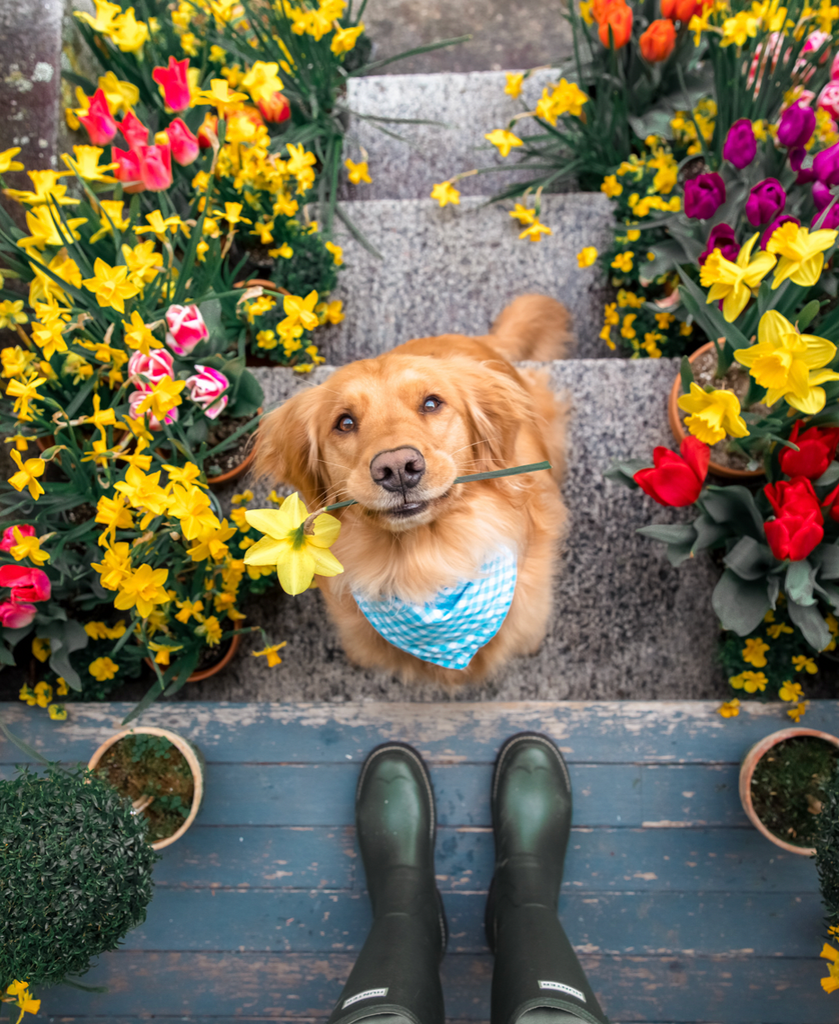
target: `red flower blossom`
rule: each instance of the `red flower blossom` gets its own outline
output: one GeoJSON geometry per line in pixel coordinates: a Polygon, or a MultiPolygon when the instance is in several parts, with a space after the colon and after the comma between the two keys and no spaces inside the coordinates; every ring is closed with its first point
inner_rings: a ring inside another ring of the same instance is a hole
{"type": "Polygon", "coordinates": [[[43,570],[35,568],[27,568],[19,565],[7,564],[0,567],[0,586],[12,588],[11,600],[15,603],[20,603],[30,601],[39,602],[49,599],[51,592],[51,585],[49,577],[43,570]]]}
{"type": "Polygon", "coordinates": [[[839,443],[839,428],[826,428],[812,427],[799,434],[801,421],[797,419],[789,438],[790,442],[798,446],[799,452],[785,447],[779,457],[779,462],[782,472],[791,477],[803,476],[812,480],[821,476],[827,469],[834,457],[839,443]]]}
{"type": "Polygon", "coordinates": [[[806,516],[813,514],[820,514],[820,506],[811,481],[803,476],[799,476],[789,481],[781,481],[773,485],[769,484],[764,487],[764,493],[777,516],[786,515],[793,515],[806,516]]]}
{"type": "Polygon", "coordinates": [[[774,485],[765,485],[764,492],[778,518],[766,522],[765,529],[768,545],[777,559],[797,561],[806,558],[821,541],[824,535],[822,512],[811,481],[803,476],[799,476],[790,481],[781,481],[774,485]]]}
{"type": "Polygon", "coordinates": [[[175,112],[186,110],[190,104],[190,92],[187,74],[189,63],[189,58],[177,62],[173,56],[169,56],[168,67],[159,66],[154,68],[152,72],[152,79],[163,88],[165,103],[175,112]]]}
{"type": "Polygon", "coordinates": [[[86,128],[91,144],[98,146],[107,144],[115,137],[117,130],[117,125],[111,113],[103,90],[98,88],[91,99],[87,113],[78,117],[79,122],[86,128]]]}
{"type": "Polygon", "coordinates": [[[654,467],[640,470],[632,477],[642,490],[660,504],[667,506],[682,507],[693,504],[698,498],[707,474],[710,455],[709,447],[690,435],[682,441],[680,448],[681,456],[664,447],[656,447],[653,453],[654,467]]]}
{"type": "Polygon", "coordinates": [[[140,146],[145,145],[148,141],[148,129],[133,112],[129,111],[123,118],[118,126],[121,133],[125,139],[130,151],[135,152],[140,146]]]}

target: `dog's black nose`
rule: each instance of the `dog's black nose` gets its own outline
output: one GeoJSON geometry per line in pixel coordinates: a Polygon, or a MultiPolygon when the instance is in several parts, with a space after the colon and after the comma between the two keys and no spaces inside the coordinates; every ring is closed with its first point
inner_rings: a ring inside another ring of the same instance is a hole
{"type": "Polygon", "coordinates": [[[413,447],[403,447],[380,453],[373,458],[370,465],[370,472],[374,482],[388,491],[395,492],[414,488],[420,481],[425,471],[425,461],[421,453],[413,447]]]}

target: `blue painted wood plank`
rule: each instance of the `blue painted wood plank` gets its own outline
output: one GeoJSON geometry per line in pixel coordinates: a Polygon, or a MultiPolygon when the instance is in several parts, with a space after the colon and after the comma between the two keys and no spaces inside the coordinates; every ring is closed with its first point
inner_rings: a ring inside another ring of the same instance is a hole
{"type": "MultiPolygon", "coordinates": [[[[43,992],[42,1013],[60,1015],[83,1014],[109,1021],[120,1016],[182,1015],[325,1019],[330,1013],[353,964],[355,956],[346,954],[146,953],[122,951],[101,956],[99,965],[84,978],[86,984],[109,986],[109,993],[95,994],[63,987],[43,992]]],[[[603,1008],[612,1021],[676,1024],[723,1020],[728,1024],[836,1024],[837,1002],[821,990],[818,979],[827,973],[815,956],[804,960],[752,958],[712,959],[697,957],[605,957],[585,955],[580,958],[603,1008]]],[[[447,1017],[451,1020],[487,1021],[492,961],[491,955],[447,955],[442,965],[447,1017]]]]}
{"type": "MultiPolygon", "coordinates": [[[[362,760],[373,746],[387,739],[401,739],[415,744],[432,762],[491,762],[505,738],[522,729],[544,730],[558,742],[570,763],[638,762],[661,763],[719,762],[737,764],[750,744],[789,723],[781,704],[745,703],[738,718],[723,720],[716,712],[717,702],[628,702],[550,702],[415,704],[377,703],[322,704],[240,704],[192,702],[156,703],[140,719],[144,724],[165,726],[196,740],[211,761],[278,763],[339,763],[362,760]]],[[[39,709],[12,702],[4,705],[3,717],[18,734],[49,757],[84,761],[102,740],[118,728],[130,704],[70,704],[68,722],[55,724],[39,709]]],[[[806,724],[839,734],[839,701],[811,701],[806,724]]],[[[13,763],[22,756],[0,737],[0,763],[13,763]]]]}
{"type": "MultiPolygon", "coordinates": [[[[592,953],[664,955],[675,954],[807,957],[817,945],[822,931],[823,911],[819,894],[663,893],[588,893],[575,891],[561,894],[560,915],[574,946],[592,953]]],[[[345,891],[257,890],[196,890],[172,888],[158,891],[149,908],[147,921],[125,937],[126,950],[210,951],[282,951],[306,952],[359,951],[372,921],[366,894],[345,891]]],[[[444,898],[452,952],[481,952],[486,949],[483,924],[486,896],[482,893],[445,893],[444,898]]]]}
{"type": "MultiPolygon", "coordinates": [[[[815,892],[818,886],[814,864],[807,858],[780,851],[752,828],[680,829],[576,828],[572,833],[564,871],[564,890],[604,891],[815,892]]],[[[290,888],[365,889],[365,879],[355,844],[354,829],[317,826],[295,827],[194,825],[184,838],[165,850],[155,869],[156,885],[195,888],[242,887],[270,889],[290,888]]],[[[494,864],[494,839],[489,828],[438,828],[436,848],[436,872],[440,891],[486,891],[494,864]]]]}

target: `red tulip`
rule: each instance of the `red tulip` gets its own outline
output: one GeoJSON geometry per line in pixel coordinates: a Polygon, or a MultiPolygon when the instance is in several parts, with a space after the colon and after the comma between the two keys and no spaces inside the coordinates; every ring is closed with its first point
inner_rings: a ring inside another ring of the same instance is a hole
{"type": "Polygon", "coordinates": [[[144,191],[144,186],[141,175],[139,158],[137,153],[129,151],[124,151],[115,146],[111,150],[112,160],[117,165],[113,172],[115,178],[123,184],[124,191],[128,193],[135,193],[144,191]]]}
{"type": "Polygon", "coordinates": [[[631,8],[622,0],[615,0],[606,7],[603,19],[600,23],[598,32],[600,40],[604,47],[613,46],[616,51],[626,45],[631,36],[633,17],[631,8]],[[610,28],[611,30],[611,43],[610,40],[610,28]]]}
{"type": "Polygon", "coordinates": [[[791,477],[803,476],[812,480],[821,476],[827,469],[834,457],[839,443],[839,429],[812,427],[799,434],[802,421],[796,420],[789,438],[790,442],[798,446],[799,452],[785,447],[779,457],[779,462],[782,472],[791,477]]]}
{"type": "MultiPolygon", "coordinates": [[[[0,543],[0,550],[9,552],[13,546],[17,546],[18,542],[14,534],[15,526],[11,526],[4,529],[0,543]]],[[[18,524],[16,527],[21,537],[34,537],[36,532],[34,526],[29,524],[18,524]]]]}
{"type": "Polygon", "coordinates": [[[165,131],[171,147],[171,155],[175,162],[182,166],[186,166],[192,163],[198,156],[200,149],[198,140],[181,119],[177,118],[170,123],[165,131]]]}
{"type": "Polygon", "coordinates": [[[18,629],[30,625],[37,611],[35,606],[26,602],[3,601],[0,605],[0,625],[13,629],[18,629]]]}
{"type": "Polygon", "coordinates": [[[653,453],[654,467],[639,470],[633,478],[642,490],[660,504],[667,506],[682,507],[693,504],[699,496],[707,473],[710,456],[709,447],[688,435],[682,442],[680,448],[681,456],[664,447],[656,447],[653,453]]]}
{"type": "Polygon", "coordinates": [[[0,567],[0,586],[12,588],[12,601],[18,603],[29,601],[39,602],[49,599],[51,592],[51,585],[49,577],[43,570],[35,568],[28,568],[18,565],[7,564],[0,567]]]}
{"type": "Polygon", "coordinates": [[[799,476],[790,481],[781,481],[774,485],[765,485],[764,493],[777,516],[788,515],[807,517],[816,514],[820,515],[820,506],[811,481],[803,476],[799,476]]]}
{"type": "Polygon", "coordinates": [[[148,141],[148,129],[133,112],[129,111],[118,125],[120,131],[125,139],[130,151],[135,152],[140,145],[145,145],[148,141]]]}
{"type": "Polygon", "coordinates": [[[775,519],[765,523],[766,538],[772,553],[780,560],[788,559],[796,561],[806,558],[825,536],[820,513],[807,516],[791,514],[784,514],[775,519]]]}
{"type": "Polygon", "coordinates": [[[268,99],[261,99],[257,101],[257,105],[261,114],[266,121],[270,123],[281,123],[289,119],[291,115],[291,109],[289,101],[282,92],[277,91],[268,99]]]}
{"type": "Polygon", "coordinates": [[[175,112],[186,110],[190,104],[190,92],[187,74],[190,59],[186,58],[177,62],[173,56],[169,56],[168,67],[155,67],[152,72],[152,77],[157,84],[163,87],[165,103],[175,112]]]}
{"type": "Polygon", "coordinates": [[[161,191],[167,189],[172,183],[171,158],[171,149],[169,144],[162,145],[138,145],[136,152],[139,163],[139,168],[141,180],[146,189],[153,191],[161,191]]]}
{"type": "Polygon", "coordinates": [[[672,53],[675,47],[676,37],[676,31],[672,21],[665,18],[654,21],[639,38],[639,47],[644,58],[651,63],[657,63],[665,61],[672,53]]]}
{"type": "Polygon", "coordinates": [[[107,144],[115,137],[117,130],[117,125],[111,113],[103,90],[98,88],[91,99],[87,113],[78,117],[79,121],[86,129],[92,144],[98,146],[107,144]]]}
{"type": "Polygon", "coordinates": [[[197,136],[200,148],[205,149],[209,148],[217,141],[218,135],[218,116],[207,112],[202,123],[199,127],[197,132],[197,136]]]}

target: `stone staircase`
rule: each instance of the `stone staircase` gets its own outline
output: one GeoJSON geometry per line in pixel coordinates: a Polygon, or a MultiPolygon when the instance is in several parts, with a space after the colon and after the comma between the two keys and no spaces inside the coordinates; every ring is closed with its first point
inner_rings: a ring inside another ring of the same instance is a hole
{"type": "MultiPolygon", "coordinates": [[[[564,490],[572,523],[556,594],[556,608],[550,634],[537,655],[514,662],[494,682],[448,694],[431,687],[409,687],[387,676],[357,669],[347,662],[315,591],[294,599],[278,594],[252,612],[277,640],[288,639],[283,667],[267,670],[263,660],[241,655],[226,673],[182,690],[179,699],[259,701],[610,699],[715,698],[724,692],[714,657],[717,624],[709,603],[715,572],[705,558],[677,571],[668,564],[662,547],[637,536],[635,529],[650,522],[676,521],[681,515],[604,480],[602,473],[615,457],[648,457],[656,444],[671,445],[664,400],[677,370],[675,361],[629,361],[611,358],[598,336],[608,284],[595,268],[579,270],[575,254],[585,245],[605,246],[612,226],[608,204],[600,194],[564,193],[544,198],[542,219],[554,233],[537,244],[518,240],[517,224],[486,198],[515,177],[508,170],[464,179],[460,206],[441,209],[428,197],[432,184],[475,166],[499,164],[482,134],[504,123],[520,107],[505,94],[502,71],[442,71],[352,80],[346,105],[357,114],[436,120],[444,126],[396,125],[406,142],[394,140],[357,115],[350,120],[350,156],[362,145],[368,152],[373,185],[345,187],[346,213],[383,258],[377,259],[350,237],[343,238],[346,265],[337,295],[345,300],[346,321],[322,333],[321,344],[330,366],[377,354],[414,336],[448,332],[483,334],[504,305],[517,294],[538,290],[561,300],[573,314],[578,342],[573,358],[550,365],[553,382],[572,405],[569,470],[564,490]]],[[[328,365],[305,378],[282,368],[258,370],[269,406],[328,377],[328,365]]],[[[551,73],[539,72],[525,88],[536,97],[551,73]]],[[[378,0],[396,18],[408,17],[395,0],[378,0]]],[[[446,6],[432,2],[442,19],[446,6]]],[[[424,68],[457,67],[429,62],[424,68]]],[[[502,56],[500,66],[517,66],[502,56]]]]}

